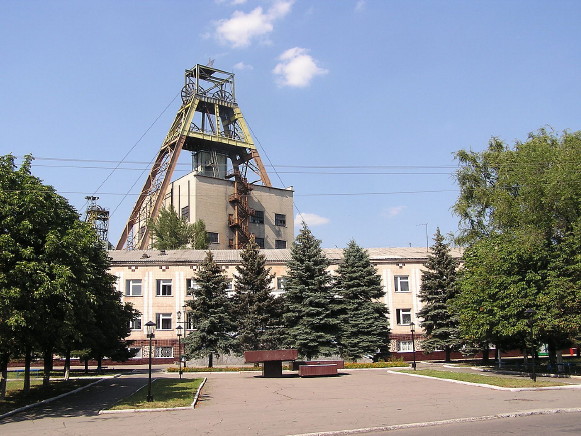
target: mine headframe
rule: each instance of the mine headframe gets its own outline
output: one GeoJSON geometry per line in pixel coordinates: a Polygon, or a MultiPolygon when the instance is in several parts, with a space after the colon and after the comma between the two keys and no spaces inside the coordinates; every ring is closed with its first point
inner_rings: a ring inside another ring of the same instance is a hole
{"type": "Polygon", "coordinates": [[[185,83],[181,91],[182,104],[160,149],[117,245],[116,249],[146,249],[150,247],[151,239],[149,228],[150,223],[157,218],[182,149],[194,152],[194,158],[208,155],[211,159],[221,156],[230,161],[231,170],[223,178],[235,178],[235,192],[239,192],[238,200],[233,201],[235,211],[234,222],[238,225],[230,225],[235,234],[234,248],[240,248],[249,237],[247,224],[250,211],[245,200],[239,196],[251,190],[240,186],[248,184],[248,178],[253,172],[258,179],[251,183],[261,183],[265,186],[272,186],[255,145],[246,122],[235,98],[234,74],[198,64],[194,68],[185,71],[185,83]]]}
{"type": "Polygon", "coordinates": [[[109,217],[109,211],[98,205],[96,202],[100,197],[88,196],[84,198],[89,202],[85,214],[85,222],[89,223],[95,230],[98,236],[99,240],[103,242],[107,248],[109,244],[108,239],[109,217]]]}

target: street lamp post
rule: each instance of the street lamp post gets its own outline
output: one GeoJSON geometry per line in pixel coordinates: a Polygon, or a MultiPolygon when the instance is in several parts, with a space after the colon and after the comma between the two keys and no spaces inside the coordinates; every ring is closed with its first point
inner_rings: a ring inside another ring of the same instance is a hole
{"type": "Polygon", "coordinates": [[[414,335],[415,331],[415,324],[414,322],[410,322],[410,329],[412,337],[413,360],[412,367],[415,371],[416,369],[416,358],[415,339],[414,335]]]}
{"type": "Polygon", "coordinates": [[[152,340],[154,337],[155,323],[149,320],[145,325],[147,329],[147,336],[149,339],[149,372],[148,387],[147,402],[153,402],[153,397],[151,392],[152,360],[152,340]]]}
{"type": "Polygon", "coordinates": [[[182,369],[181,348],[181,340],[183,327],[180,325],[176,326],[178,341],[178,356],[179,370],[179,374],[180,380],[182,377],[182,373],[183,373],[182,369]]]}
{"type": "Polygon", "coordinates": [[[537,312],[533,309],[530,308],[525,311],[525,314],[528,320],[528,324],[530,328],[531,340],[531,347],[532,369],[530,377],[536,383],[536,366],[535,368],[536,360],[536,351],[534,341],[534,320],[533,318],[536,313],[537,312]]]}

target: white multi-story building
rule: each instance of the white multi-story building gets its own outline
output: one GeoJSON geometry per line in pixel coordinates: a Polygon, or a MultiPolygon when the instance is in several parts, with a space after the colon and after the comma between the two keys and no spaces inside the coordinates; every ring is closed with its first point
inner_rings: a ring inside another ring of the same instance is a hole
{"type": "MultiPolygon", "coordinates": [[[[195,285],[193,275],[207,254],[202,250],[116,250],[108,252],[112,259],[111,272],[118,277],[118,288],[123,294],[124,301],[132,303],[135,308],[141,312],[141,316],[133,321],[130,337],[139,357],[143,356],[142,349],[147,346],[145,322],[152,321],[156,323],[156,357],[174,359],[179,355],[176,326],[181,325],[187,334],[190,327],[186,304],[189,299],[188,290],[195,285]]],[[[422,273],[428,254],[425,248],[367,248],[371,260],[381,277],[384,293],[382,301],[389,309],[389,322],[391,330],[391,352],[408,358],[413,348],[410,326],[413,321],[416,327],[416,349],[421,350],[422,332],[417,314],[421,308],[419,296],[422,273]]],[[[290,249],[266,249],[260,251],[266,256],[267,265],[275,276],[272,285],[273,293],[279,295],[284,292],[284,277],[286,273],[286,264],[290,258],[290,249]]],[[[240,250],[212,250],[216,262],[220,265],[231,283],[237,266],[240,262],[240,250]]],[[[334,271],[342,260],[342,249],[323,249],[331,263],[330,270],[334,271]]],[[[452,256],[461,257],[459,250],[452,250],[452,256]]],[[[417,359],[423,358],[420,352],[417,359]]]]}

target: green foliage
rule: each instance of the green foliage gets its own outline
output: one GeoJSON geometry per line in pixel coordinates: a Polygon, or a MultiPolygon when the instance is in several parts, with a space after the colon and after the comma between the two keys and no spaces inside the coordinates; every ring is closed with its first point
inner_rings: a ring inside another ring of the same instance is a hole
{"type": "Polygon", "coordinates": [[[193,298],[189,303],[194,331],[186,336],[184,340],[186,353],[190,358],[205,355],[209,356],[209,368],[212,366],[213,353],[227,353],[236,350],[237,346],[235,335],[236,327],[232,314],[231,302],[227,295],[228,282],[220,267],[214,260],[212,253],[208,251],[206,256],[195,276],[197,287],[193,289],[193,298]]]}
{"type": "Polygon", "coordinates": [[[457,295],[456,272],[458,265],[457,261],[451,256],[449,246],[444,242],[444,238],[438,227],[434,237],[434,243],[431,248],[431,252],[425,265],[427,269],[423,274],[419,298],[424,304],[418,315],[422,319],[421,326],[428,336],[422,342],[422,347],[427,353],[436,350],[446,350],[446,361],[450,361],[450,352],[459,350],[462,344],[458,329],[458,319],[457,314],[450,305],[451,300],[457,295]]]}
{"type": "Polygon", "coordinates": [[[242,351],[254,350],[279,349],[282,336],[282,302],[280,298],[274,297],[271,293],[271,283],[274,277],[270,272],[270,268],[266,268],[266,259],[264,255],[260,254],[258,245],[251,241],[241,252],[241,264],[236,267],[237,272],[234,283],[235,293],[233,299],[234,311],[237,323],[238,340],[242,351]]]}
{"type": "Polygon", "coordinates": [[[183,249],[190,245],[195,249],[207,249],[208,245],[207,236],[204,222],[199,220],[191,224],[179,217],[176,211],[172,207],[161,209],[156,220],[149,224],[154,238],[153,248],[162,250],[183,249]]]}
{"type": "Polygon", "coordinates": [[[208,249],[209,244],[206,229],[205,223],[200,218],[197,221],[191,224],[191,245],[193,249],[204,250],[208,249]]]}
{"type": "Polygon", "coordinates": [[[460,282],[461,293],[455,305],[460,312],[460,326],[467,339],[495,342],[509,346],[526,345],[530,330],[523,317],[527,308],[537,311],[533,319],[535,345],[541,342],[548,343],[552,360],[555,348],[578,336],[581,329],[581,292],[579,283],[581,260],[579,256],[581,219],[581,132],[566,132],[559,136],[551,132],[541,130],[530,135],[527,141],[512,148],[494,138],[483,153],[460,151],[456,154],[461,166],[457,174],[461,192],[454,209],[461,219],[462,226],[460,240],[471,244],[465,254],[465,263],[460,282]]]}
{"type": "MultiPolygon", "coordinates": [[[[99,333],[103,339],[99,345],[108,352],[113,348],[125,346],[124,339],[128,332],[127,327],[128,319],[118,314],[134,315],[131,307],[120,303],[120,296],[114,289],[115,277],[109,274],[109,257],[91,226],[79,220],[79,216],[66,200],[30,173],[31,157],[27,156],[20,168],[16,169],[13,155],[0,157],[0,362],[5,366],[7,357],[38,352],[45,356],[45,369],[50,370],[53,353],[70,351],[71,347],[96,349],[96,344],[88,336],[99,333]],[[106,326],[99,325],[106,321],[106,326]]],[[[45,371],[47,383],[49,371],[45,371]]]]}
{"type": "Polygon", "coordinates": [[[425,369],[421,370],[400,370],[399,372],[436,378],[454,380],[472,383],[483,384],[508,388],[547,387],[562,386],[566,383],[547,381],[533,381],[527,378],[520,377],[516,378],[486,375],[463,372],[444,371],[440,370],[425,369]]]}
{"type": "Polygon", "coordinates": [[[152,395],[155,401],[151,402],[147,402],[147,389],[141,389],[117,403],[110,409],[114,410],[133,409],[169,408],[180,407],[190,407],[194,399],[196,393],[204,379],[200,378],[188,379],[164,378],[157,378],[152,385],[152,395]]]}
{"type": "Polygon", "coordinates": [[[288,276],[285,285],[284,301],[285,307],[284,319],[287,335],[287,347],[298,348],[300,356],[306,356],[309,361],[316,356],[331,354],[337,352],[337,341],[339,325],[335,310],[335,296],[331,285],[332,279],[327,269],[329,261],[325,256],[318,241],[303,222],[303,227],[293,243],[291,251],[291,259],[287,265],[288,276]]]}
{"type": "Polygon", "coordinates": [[[339,341],[339,349],[342,356],[350,360],[355,360],[364,356],[386,356],[389,351],[389,322],[387,317],[388,309],[382,302],[378,301],[384,294],[380,277],[371,262],[368,253],[354,242],[350,241],[347,247],[343,252],[344,259],[337,271],[336,290],[339,296],[337,304],[338,308],[340,330],[339,341]]]}

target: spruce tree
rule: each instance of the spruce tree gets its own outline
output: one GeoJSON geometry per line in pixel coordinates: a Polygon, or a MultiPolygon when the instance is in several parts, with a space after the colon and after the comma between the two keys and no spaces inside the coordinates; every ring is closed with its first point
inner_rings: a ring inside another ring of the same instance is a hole
{"type": "Polygon", "coordinates": [[[337,352],[338,322],[335,311],[335,298],[331,284],[332,279],[327,269],[330,263],[324,254],[320,246],[321,242],[315,238],[304,222],[302,228],[291,248],[291,259],[287,264],[288,275],[286,280],[284,297],[285,309],[284,320],[287,333],[287,346],[299,349],[299,354],[309,359],[319,355],[327,355],[337,352]]]}
{"type": "Polygon", "coordinates": [[[236,267],[237,273],[234,284],[235,292],[233,299],[240,348],[244,351],[250,350],[275,349],[279,348],[281,333],[281,322],[282,308],[280,299],[271,294],[271,285],[274,275],[270,273],[271,269],[266,267],[266,257],[260,253],[258,245],[252,240],[241,252],[241,264],[236,267]]]}
{"type": "Polygon", "coordinates": [[[198,286],[193,289],[193,299],[188,303],[192,311],[192,318],[194,331],[184,338],[186,354],[191,357],[197,357],[208,354],[208,367],[213,367],[213,354],[227,353],[236,350],[235,325],[233,320],[231,303],[227,295],[228,282],[220,267],[214,260],[212,253],[208,251],[206,257],[194,277],[198,286]]]}
{"type": "Polygon", "coordinates": [[[451,256],[449,247],[444,241],[444,237],[437,228],[434,238],[435,243],[431,248],[431,252],[425,265],[428,270],[424,271],[419,297],[424,304],[423,308],[419,311],[418,316],[422,318],[421,327],[425,330],[427,338],[422,341],[422,346],[425,351],[445,350],[445,361],[450,361],[451,352],[460,349],[462,342],[459,337],[458,324],[458,317],[451,307],[452,299],[457,295],[456,272],[458,262],[451,256]]]}
{"type": "Polygon", "coordinates": [[[357,245],[354,240],[350,242],[343,252],[344,258],[337,271],[338,275],[336,282],[339,299],[339,307],[340,333],[339,346],[340,352],[343,357],[354,361],[369,354],[375,358],[388,354],[389,348],[389,322],[387,317],[388,311],[387,306],[379,301],[384,295],[381,279],[371,262],[367,251],[357,245]]]}

